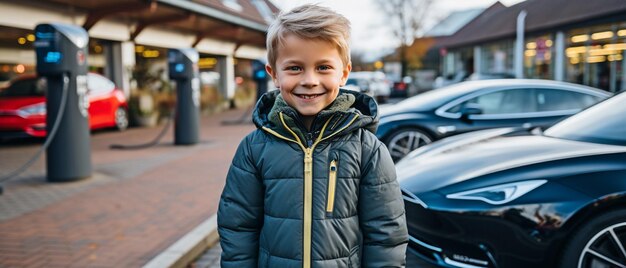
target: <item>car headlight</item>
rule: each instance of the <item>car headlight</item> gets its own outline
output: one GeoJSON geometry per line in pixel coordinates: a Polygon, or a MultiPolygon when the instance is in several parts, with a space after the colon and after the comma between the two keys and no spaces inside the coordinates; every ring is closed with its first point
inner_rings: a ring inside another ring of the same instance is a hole
{"type": "Polygon", "coordinates": [[[41,103],[24,107],[18,110],[17,109],[17,114],[22,117],[26,117],[34,115],[45,115],[46,113],[46,103],[44,102],[45,103],[41,103]]]}
{"type": "Polygon", "coordinates": [[[533,190],[547,182],[547,180],[534,180],[530,181],[523,181],[492,186],[466,191],[446,195],[446,197],[450,199],[473,200],[479,200],[490,204],[497,205],[505,204],[514,200],[533,190]]]}

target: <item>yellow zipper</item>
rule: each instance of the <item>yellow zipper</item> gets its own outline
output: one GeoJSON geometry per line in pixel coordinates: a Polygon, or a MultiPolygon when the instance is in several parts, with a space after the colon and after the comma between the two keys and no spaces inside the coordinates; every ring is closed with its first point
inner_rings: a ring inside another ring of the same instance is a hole
{"type": "Polygon", "coordinates": [[[278,133],[266,127],[262,127],[265,131],[285,140],[296,143],[301,147],[305,155],[304,160],[304,187],[303,230],[303,268],[311,268],[311,250],[312,218],[312,203],[313,181],[313,164],[312,162],[314,149],[318,143],[332,137],[349,126],[358,118],[358,114],[345,126],[332,134],[322,139],[322,136],[333,117],[329,118],[322,128],[318,137],[311,147],[306,147],[295,132],[288,127],[284,120],[282,111],[279,115],[281,121],[284,127],[294,136],[295,140],[285,137],[278,133]]]}
{"type": "Polygon", "coordinates": [[[330,213],[333,212],[334,206],[335,193],[336,189],[336,185],[337,165],[336,160],[332,160],[330,164],[330,169],[329,174],[327,203],[326,212],[330,213]]]}

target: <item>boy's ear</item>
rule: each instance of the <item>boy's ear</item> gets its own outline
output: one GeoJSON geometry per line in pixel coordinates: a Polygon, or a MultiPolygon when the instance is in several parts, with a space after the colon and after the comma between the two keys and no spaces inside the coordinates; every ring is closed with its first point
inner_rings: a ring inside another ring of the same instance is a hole
{"type": "Polygon", "coordinates": [[[277,84],[276,74],[275,72],[269,64],[266,64],[265,67],[267,73],[271,76],[274,83],[275,84],[277,84]]]}
{"type": "Polygon", "coordinates": [[[351,62],[349,62],[344,68],[342,71],[341,86],[345,86],[346,83],[349,75],[351,71],[352,67],[351,62]]]}

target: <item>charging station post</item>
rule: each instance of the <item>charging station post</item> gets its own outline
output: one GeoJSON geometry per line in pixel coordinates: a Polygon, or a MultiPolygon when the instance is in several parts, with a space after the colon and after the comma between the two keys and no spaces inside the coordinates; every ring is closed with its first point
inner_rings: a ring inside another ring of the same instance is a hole
{"type": "Polygon", "coordinates": [[[256,96],[256,104],[263,94],[265,94],[268,90],[268,82],[269,78],[265,68],[266,64],[264,60],[253,60],[252,63],[253,80],[256,82],[257,89],[256,96]]]}
{"type": "Polygon", "coordinates": [[[83,28],[71,25],[51,23],[37,25],[35,29],[36,40],[34,44],[37,61],[36,70],[39,76],[47,80],[46,103],[47,116],[46,121],[47,135],[50,135],[58,114],[62,113],[57,131],[46,151],[47,173],[47,180],[51,182],[62,182],[79,180],[91,176],[92,171],[90,134],[88,114],[89,102],[87,93],[87,48],[89,37],[87,33],[83,28]],[[60,107],[66,97],[65,106],[60,107]]]}
{"type": "Polygon", "coordinates": [[[200,91],[200,81],[198,75],[198,67],[199,53],[194,49],[186,48],[184,49],[168,49],[168,56],[169,78],[176,81],[177,100],[174,125],[175,125],[175,130],[174,134],[175,140],[174,144],[179,145],[192,145],[198,143],[199,139],[199,119],[200,91]]]}

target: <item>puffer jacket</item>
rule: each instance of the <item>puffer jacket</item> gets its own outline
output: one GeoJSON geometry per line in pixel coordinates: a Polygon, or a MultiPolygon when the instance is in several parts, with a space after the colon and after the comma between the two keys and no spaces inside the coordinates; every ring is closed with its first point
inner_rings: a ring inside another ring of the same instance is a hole
{"type": "Polygon", "coordinates": [[[250,134],[240,143],[229,171],[218,209],[218,228],[222,250],[221,268],[267,267],[278,268],[301,267],[404,267],[408,239],[403,202],[395,174],[395,167],[386,148],[373,134],[377,125],[377,105],[370,97],[356,92],[341,90],[337,99],[317,115],[309,131],[303,126],[297,112],[285,103],[278,91],[269,92],[260,99],[255,108],[253,119],[258,129],[250,134]]]}

